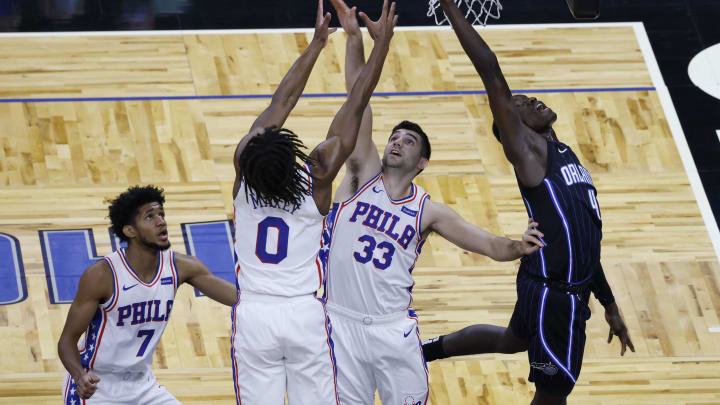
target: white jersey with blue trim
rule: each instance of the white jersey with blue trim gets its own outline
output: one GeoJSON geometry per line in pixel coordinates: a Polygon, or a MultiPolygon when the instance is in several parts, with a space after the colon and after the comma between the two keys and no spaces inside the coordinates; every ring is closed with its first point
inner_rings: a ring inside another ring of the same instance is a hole
{"type": "Polygon", "coordinates": [[[322,273],[318,257],[323,226],[324,216],[319,212],[312,195],[307,195],[299,205],[284,204],[272,205],[259,200],[251,191],[247,190],[243,181],[234,201],[236,275],[239,290],[262,294],[290,297],[315,293],[321,285],[322,273]]]}
{"type": "Polygon", "coordinates": [[[412,195],[400,200],[392,200],[385,190],[382,175],[378,174],[361,188],[353,197],[342,203],[336,203],[328,217],[324,236],[330,240],[326,266],[325,300],[330,303],[358,313],[370,315],[383,315],[408,310],[412,304],[412,289],[414,282],[411,274],[424,242],[421,231],[422,215],[425,203],[430,197],[421,187],[412,184],[412,195]]]}
{"type": "Polygon", "coordinates": [[[123,248],[104,257],[113,273],[114,285],[113,296],[105,303],[100,305],[88,328],[79,349],[83,367],[101,372],[111,372],[144,371],[150,368],[154,351],[166,327],[174,301],[178,280],[173,251],[168,250],[160,251],[155,277],[148,283],[143,282],[130,266],[123,248]]]}

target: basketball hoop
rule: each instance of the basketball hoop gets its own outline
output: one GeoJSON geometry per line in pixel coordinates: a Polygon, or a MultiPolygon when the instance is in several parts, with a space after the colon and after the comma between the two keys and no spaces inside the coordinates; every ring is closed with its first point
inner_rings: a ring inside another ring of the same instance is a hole
{"type": "MultiPolygon", "coordinates": [[[[465,18],[469,20],[473,25],[480,24],[486,26],[488,19],[499,19],[502,6],[499,0],[454,0],[461,10],[465,9],[465,18]]],[[[429,9],[427,14],[428,18],[433,16],[437,25],[443,25],[448,21],[443,11],[439,0],[429,0],[429,9]]]]}

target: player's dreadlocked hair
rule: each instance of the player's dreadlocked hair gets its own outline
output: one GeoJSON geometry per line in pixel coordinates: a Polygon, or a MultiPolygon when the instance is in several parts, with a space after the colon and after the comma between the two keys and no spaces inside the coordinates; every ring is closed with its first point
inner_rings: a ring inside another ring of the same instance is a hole
{"type": "Polygon", "coordinates": [[[165,199],[163,194],[164,190],[151,185],[146,186],[134,186],[122,193],[109,203],[109,216],[112,226],[112,231],[123,241],[127,242],[128,238],[124,234],[122,230],[125,225],[132,225],[140,207],[146,203],[156,202],[164,206],[165,199]]]}
{"type": "Polygon", "coordinates": [[[311,191],[309,179],[310,174],[303,164],[311,160],[301,149],[307,149],[297,135],[288,129],[272,126],[266,128],[263,132],[251,138],[244,148],[239,158],[237,175],[245,182],[246,200],[250,191],[259,199],[265,203],[274,206],[286,203],[298,206],[311,191]]]}

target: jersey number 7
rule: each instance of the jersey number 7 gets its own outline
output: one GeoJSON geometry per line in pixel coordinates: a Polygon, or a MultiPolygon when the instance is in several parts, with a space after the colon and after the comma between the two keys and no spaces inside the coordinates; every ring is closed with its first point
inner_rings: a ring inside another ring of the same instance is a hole
{"type": "Polygon", "coordinates": [[[142,343],[140,347],[136,356],[141,358],[144,354],[154,334],[155,330],[153,329],[147,329],[145,330],[139,330],[137,337],[140,338],[145,337],[145,339],[142,343]]]}

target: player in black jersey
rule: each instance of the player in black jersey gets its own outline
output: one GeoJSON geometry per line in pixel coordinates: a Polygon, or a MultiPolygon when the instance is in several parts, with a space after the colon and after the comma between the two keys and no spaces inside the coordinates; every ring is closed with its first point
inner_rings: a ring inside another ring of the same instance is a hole
{"type": "Polygon", "coordinates": [[[427,361],[459,355],[486,353],[514,353],[527,350],[530,363],[530,380],[536,383],[536,393],[531,404],[564,404],[580,373],[585,341],[585,322],[590,316],[588,301],[591,290],[605,308],[605,317],[610,327],[608,342],[616,335],[622,343],[621,356],[629,348],[635,351],[600,263],[600,244],[602,236],[602,219],[592,179],[570,148],[558,140],[552,126],[558,116],[541,101],[521,95],[512,96],[495,55],[468,22],[452,0],[439,0],[457,36],[485,85],[494,119],[493,132],[502,144],[507,159],[513,164],[521,193],[529,215],[543,230],[545,247],[522,259],[517,279],[518,299],[508,327],[477,325],[425,342],[422,347],[427,361]]]}

